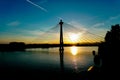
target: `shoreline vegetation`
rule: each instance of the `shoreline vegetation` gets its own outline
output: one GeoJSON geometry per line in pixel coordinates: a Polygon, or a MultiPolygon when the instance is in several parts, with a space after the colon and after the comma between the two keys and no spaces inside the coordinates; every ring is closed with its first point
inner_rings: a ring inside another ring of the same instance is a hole
{"type": "MultiPolygon", "coordinates": [[[[25,51],[25,49],[32,48],[49,48],[58,47],[61,45],[59,44],[26,44],[23,42],[11,42],[7,44],[0,44],[0,51],[25,51]]],[[[66,44],[62,45],[65,47],[74,46],[97,46],[101,43],[99,42],[95,42],[97,43],[83,43],[79,44],[81,43],[73,44],[66,44]]]]}

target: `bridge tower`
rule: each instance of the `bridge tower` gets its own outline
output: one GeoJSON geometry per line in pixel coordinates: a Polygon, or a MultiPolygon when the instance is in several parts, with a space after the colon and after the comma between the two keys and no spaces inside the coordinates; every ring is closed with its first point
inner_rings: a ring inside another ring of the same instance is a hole
{"type": "Polygon", "coordinates": [[[63,50],[64,50],[63,45],[64,44],[63,41],[63,28],[62,30],[63,25],[62,27],[63,23],[61,19],[59,23],[60,27],[60,48],[58,49],[63,50]]]}
{"type": "Polygon", "coordinates": [[[61,19],[59,23],[60,27],[60,45],[59,50],[60,54],[59,52],[60,56],[60,62],[61,72],[64,73],[64,50],[63,45],[64,47],[63,43],[64,45],[63,40],[63,31],[62,26],[63,28],[63,23],[61,19]]]}

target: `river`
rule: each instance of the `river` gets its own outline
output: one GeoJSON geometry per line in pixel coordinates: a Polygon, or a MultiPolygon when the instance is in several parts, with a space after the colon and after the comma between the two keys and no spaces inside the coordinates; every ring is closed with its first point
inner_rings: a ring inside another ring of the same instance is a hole
{"type": "MultiPolygon", "coordinates": [[[[39,70],[41,69],[43,71],[55,71],[59,72],[61,68],[60,63],[60,61],[59,48],[57,47],[53,48],[38,48],[26,49],[26,51],[20,52],[19,51],[13,52],[0,52],[0,64],[2,67],[2,68],[4,67],[8,69],[8,68],[15,69],[17,68],[22,69],[26,69],[39,70]]],[[[73,46],[71,47],[64,47],[64,55],[63,59],[64,69],[66,71],[78,73],[82,71],[87,70],[92,64],[93,66],[93,57],[92,52],[94,49],[97,53],[98,47],[77,47],[73,46]]]]}

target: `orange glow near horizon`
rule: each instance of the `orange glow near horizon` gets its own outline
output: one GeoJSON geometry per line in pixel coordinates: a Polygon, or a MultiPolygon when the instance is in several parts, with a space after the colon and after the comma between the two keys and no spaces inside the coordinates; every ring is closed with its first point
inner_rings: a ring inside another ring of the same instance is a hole
{"type": "MultiPolygon", "coordinates": [[[[0,43],[4,43],[15,42],[24,42],[28,44],[30,43],[31,44],[35,44],[33,43],[38,44],[59,44],[60,40],[59,42],[59,34],[53,34],[51,35],[43,35],[39,37],[37,36],[28,36],[30,37],[22,36],[13,36],[1,37],[0,43]]],[[[63,38],[64,42],[64,44],[70,44],[83,43],[83,44],[86,43],[92,43],[101,41],[105,41],[101,39],[103,38],[99,39],[101,38],[94,38],[94,36],[90,36],[86,34],[78,33],[67,33],[69,34],[64,34],[63,38]]]]}

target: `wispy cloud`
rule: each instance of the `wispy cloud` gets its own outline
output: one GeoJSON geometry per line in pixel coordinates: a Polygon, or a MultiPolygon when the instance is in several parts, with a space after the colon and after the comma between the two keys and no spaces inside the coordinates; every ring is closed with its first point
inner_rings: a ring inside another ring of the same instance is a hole
{"type": "Polygon", "coordinates": [[[110,20],[114,20],[120,18],[120,15],[116,15],[118,16],[114,16],[110,17],[109,21],[110,20]]]}
{"type": "Polygon", "coordinates": [[[115,21],[120,18],[120,14],[115,16],[110,16],[108,19],[103,22],[99,22],[93,25],[93,28],[97,28],[100,27],[98,28],[103,27],[107,24],[108,24],[108,25],[112,23],[114,22],[112,21],[115,21]]]}
{"type": "Polygon", "coordinates": [[[108,24],[112,23],[112,22],[117,20],[120,19],[120,14],[117,14],[119,15],[109,17],[108,20],[105,21],[105,23],[110,23],[108,24]]]}
{"type": "Polygon", "coordinates": [[[16,26],[20,25],[20,22],[16,21],[14,21],[9,23],[8,22],[7,26],[16,26]]]}
{"type": "Polygon", "coordinates": [[[42,32],[39,30],[26,30],[28,31],[24,31],[27,32],[27,33],[35,36],[39,36],[44,32],[42,32]]]}
{"type": "Polygon", "coordinates": [[[94,28],[104,26],[106,24],[102,22],[101,23],[97,23],[93,25],[94,28]]]}
{"type": "Polygon", "coordinates": [[[48,12],[46,9],[35,3],[29,0],[26,0],[27,2],[37,7],[45,12],[48,12]]]}

